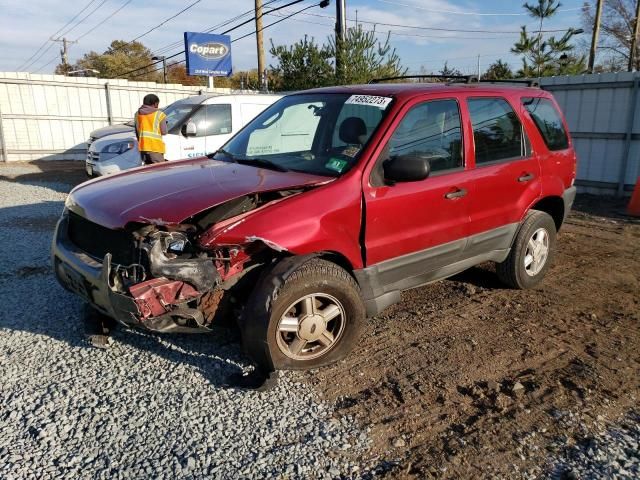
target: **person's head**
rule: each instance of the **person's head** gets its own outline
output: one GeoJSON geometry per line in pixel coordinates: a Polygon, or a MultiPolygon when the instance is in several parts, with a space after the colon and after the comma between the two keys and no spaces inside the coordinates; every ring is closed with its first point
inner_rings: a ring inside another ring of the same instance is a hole
{"type": "Polygon", "coordinates": [[[160,101],[157,95],[153,94],[149,94],[145,96],[143,100],[143,104],[146,106],[158,107],[160,101]]]}

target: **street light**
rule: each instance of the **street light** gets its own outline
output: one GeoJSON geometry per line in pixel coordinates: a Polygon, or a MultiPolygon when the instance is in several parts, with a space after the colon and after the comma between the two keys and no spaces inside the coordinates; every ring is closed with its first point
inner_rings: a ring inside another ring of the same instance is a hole
{"type": "Polygon", "coordinates": [[[166,57],[164,56],[154,56],[153,58],[152,56],[152,61],[157,61],[161,60],[163,65],[163,83],[166,84],[167,82],[167,76],[166,57]]]}
{"type": "Polygon", "coordinates": [[[72,76],[72,74],[82,73],[86,74],[83,76],[88,76],[87,73],[94,73],[96,76],[100,74],[100,71],[93,69],[81,69],[77,70],[74,70],[67,72],[67,75],[72,76]]]}

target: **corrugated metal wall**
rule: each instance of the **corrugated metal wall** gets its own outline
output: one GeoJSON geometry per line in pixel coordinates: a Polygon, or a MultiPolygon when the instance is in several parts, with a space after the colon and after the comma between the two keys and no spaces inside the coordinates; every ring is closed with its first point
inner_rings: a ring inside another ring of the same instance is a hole
{"type": "MultiPolygon", "coordinates": [[[[7,161],[28,161],[42,159],[85,159],[85,142],[91,130],[113,123],[121,123],[130,119],[146,93],[156,93],[164,106],[182,97],[199,93],[202,89],[194,87],[90,78],[72,78],[54,75],[34,75],[26,73],[0,73],[0,159],[7,161]]],[[[638,86],[640,82],[640,73],[623,73],[542,78],[542,87],[552,92],[565,113],[579,158],[577,181],[582,191],[611,194],[629,192],[640,175],[640,123],[638,86]]],[[[229,92],[218,88],[217,92],[229,92]]]]}
{"type": "Polygon", "coordinates": [[[92,130],[111,124],[123,123],[132,119],[144,96],[150,92],[159,95],[162,105],[167,105],[179,99],[203,92],[229,93],[228,89],[207,89],[203,87],[187,87],[175,84],[166,85],[147,82],[130,82],[126,80],[109,80],[93,78],[74,78],[55,75],[41,75],[22,73],[0,72],[0,160],[8,161],[57,160],[83,160],[86,156],[86,142],[92,130]]]}
{"type": "Polygon", "coordinates": [[[581,191],[602,194],[620,194],[631,191],[640,175],[640,99],[638,93],[640,74],[628,72],[606,74],[543,78],[541,84],[544,89],[552,92],[565,114],[578,156],[577,183],[581,191]]]}

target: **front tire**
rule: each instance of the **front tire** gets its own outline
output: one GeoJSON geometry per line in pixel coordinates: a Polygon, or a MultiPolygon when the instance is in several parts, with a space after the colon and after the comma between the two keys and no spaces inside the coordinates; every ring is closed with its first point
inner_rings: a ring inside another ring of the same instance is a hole
{"type": "Polygon", "coordinates": [[[544,212],[533,210],[528,212],[514,240],[510,254],[505,261],[496,265],[496,271],[501,281],[512,288],[521,289],[532,288],[541,282],[550,266],[555,253],[556,229],[555,223],[551,216],[544,212]]]}
{"type": "Polygon", "coordinates": [[[358,285],[350,274],[337,265],[322,259],[314,258],[286,270],[277,265],[261,279],[250,298],[242,318],[241,327],[245,351],[263,370],[284,369],[311,369],[335,363],[345,357],[357,342],[365,316],[365,310],[358,285]]]}

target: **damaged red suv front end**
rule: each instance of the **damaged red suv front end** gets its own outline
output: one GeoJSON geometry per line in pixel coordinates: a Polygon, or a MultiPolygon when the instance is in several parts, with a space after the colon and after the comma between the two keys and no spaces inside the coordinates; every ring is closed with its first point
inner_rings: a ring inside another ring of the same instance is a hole
{"type": "Polygon", "coordinates": [[[331,181],[331,178],[292,172],[278,172],[203,158],[134,171],[104,180],[98,179],[79,186],[68,197],[64,213],[57,226],[53,247],[53,259],[57,278],[64,287],[88,300],[96,309],[124,323],[162,332],[173,331],[193,332],[209,330],[218,318],[226,316],[237,300],[229,291],[243,282],[252,270],[270,260],[282,248],[264,238],[248,236],[233,244],[212,240],[222,238],[235,225],[244,222],[250,213],[331,181]]]}

